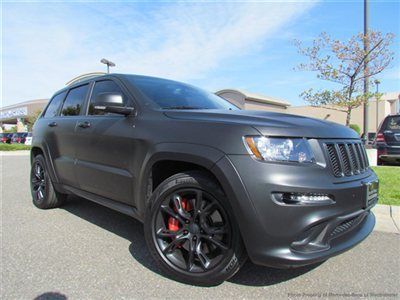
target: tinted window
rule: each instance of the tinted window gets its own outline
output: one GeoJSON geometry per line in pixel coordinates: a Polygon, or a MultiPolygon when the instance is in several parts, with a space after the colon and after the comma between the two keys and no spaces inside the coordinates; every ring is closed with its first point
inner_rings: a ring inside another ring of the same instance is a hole
{"type": "Polygon", "coordinates": [[[392,116],[394,117],[389,117],[387,121],[386,129],[384,130],[400,130],[400,116],[392,116]]]}
{"type": "Polygon", "coordinates": [[[226,100],[216,95],[187,84],[164,79],[148,77],[128,76],[129,81],[155,104],[162,109],[233,109],[237,110],[238,108],[226,100]]]}
{"type": "Polygon", "coordinates": [[[44,117],[49,118],[57,116],[58,110],[65,96],[66,92],[64,92],[55,96],[50,100],[50,104],[48,106],[44,115],[44,117]]]}
{"type": "Polygon", "coordinates": [[[79,115],[85,100],[89,85],[87,84],[85,85],[71,89],[68,94],[66,99],[65,100],[61,111],[61,115],[66,116],[70,116],[79,115]]]}
{"type": "MultiPolygon", "coordinates": [[[[93,109],[96,105],[96,99],[99,94],[106,93],[112,93],[110,92],[123,94],[122,90],[120,88],[114,81],[108,80],[103,80],[105,81],[100,81],[96,82],[94,87],[93,90],[90,101],[88,114],[91,115],[99,115],[110,114],[103,111],[93,109]]],[[[124,105],[126,105],[126,97],[123,97],[124,101],[124,105]]]]}

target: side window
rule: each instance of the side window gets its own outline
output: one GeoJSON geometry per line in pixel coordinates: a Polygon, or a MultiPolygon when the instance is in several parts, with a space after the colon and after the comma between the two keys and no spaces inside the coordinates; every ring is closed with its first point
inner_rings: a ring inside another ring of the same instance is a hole
{"type": "Polygon", "coordinates": [[[57,116],[58,110],[64,98],[65,98],[66,92],[63,92],[59,94],[54,96],[50,101],[50,103],[47,108],[44,115],[44,118],[51,118],[57,116]]]}
{"type": "Polygon", "coordinates": [[[61,111],[61,115],[64,116],[70,116],[79,115],[85,100],[89,85],[87,84],[85,85],[71,89],[68,94],[65,100],[61,111]]]}
{"type": "Polygon", "coordinates": [[[124,103],[125,106],[126,104],[126,98],[123,94],[122,90],[121,89],[114,81],[108,80],[102,80],[104,81],[99,81],[95,83],[91,97],[89,105],[88,115],[100,115],[109,114],[111,113],[106,113],[103,111],[93,109],[96,105],[96,99],[99,94],[104,93],[111,93],[109,92],[119,93],[123,95],[124,103]]]}

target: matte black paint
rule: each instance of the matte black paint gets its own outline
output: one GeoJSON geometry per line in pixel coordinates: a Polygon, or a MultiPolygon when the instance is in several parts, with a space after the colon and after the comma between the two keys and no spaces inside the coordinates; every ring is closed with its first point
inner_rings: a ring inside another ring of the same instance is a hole
{"type": "Polygon", "coordinates": [[[370,208],[364,208],[365,194],[363,183],[378,179],[370,168],[362,174],[350,177],[335,178],[327,165],[327,160],[321,146],[324,141],[337,139],[346,140],[360,139],[354,131],[344,126],[320,120],[285,114],[256,111],[204,110],[158,110],[149,105],[140,92],[130,84],[124,75],[112,74],[88,80],[90,87],[85,104],[79,116],[46,118],[42,117],[34,124],[32,157],[39,151],[43,152],[49,169],[51,178],[58,190],[76,194],[112,208],[143,221],[152,167],[157,162],[168,160],[192,163],[210,171],[219,182],[227,197],[233,210],[249,255],[254,263],[280,267],[298,266],[317,262],[342,252],[360,242],[372,231],[375,220],[370,208]],[[243,143],[242,136],[259,135],[308,138],[316,156],[317,164],[307,165],[288,163],[265,163],[254,160],[248,153],[243,143]],[[88,100],[95,80],[112,79],[122,88],[136,112],[130,116],[114,115],[86,115],[88,100]],[[361,223],[345,234],[332,240],[324,251],[298,252],[292,247],[292,243],[303,237],[310,230],[315,231],[319,228],[362,213],[366,214],[361,223]],[[336,203],[332,205],[316,206],[283,206],[272,200],[271,193],[276,192],[321,192],[333,195],[336,203]],[[90,126],[79,127],[83,121],[90,126]]]}

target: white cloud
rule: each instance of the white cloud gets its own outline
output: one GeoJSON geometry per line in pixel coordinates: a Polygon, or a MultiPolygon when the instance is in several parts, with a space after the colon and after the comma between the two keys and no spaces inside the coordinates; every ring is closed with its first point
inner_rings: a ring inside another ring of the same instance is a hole
{"type": "Polygon", "coordinates": [[[181,80],[192,80],[208,77],[216,68],[221,68],[226,60],[262,50],[268,42],[268,38],[281,34],[286,25],[311,8],[313,3],[206,3],[176,4],[167,3],[151,5],[141,3],[129,4],[105,3],[107,4],[83,3],[64,4],[60,3],[24,4],[3,4],[3,92],[2,99],[4,105],[24,100],[42,97],[48,97],[73,77],[82,73],[105,69],[99,62],[100,58],[106,57],[116,62],[115,72],[153,75],[181,80]]]}

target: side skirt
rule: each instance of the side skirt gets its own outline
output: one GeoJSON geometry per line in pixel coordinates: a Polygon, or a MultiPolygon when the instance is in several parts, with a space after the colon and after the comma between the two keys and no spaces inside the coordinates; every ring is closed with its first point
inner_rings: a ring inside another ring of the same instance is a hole
{"type": "Polygon", "coordinates": [[[104,206],[124,214],[132,217],[142,222],[144,221],[138,213],[136,208],[123,203],[119,202],[94,194],[66,185],[62,185],[62,189],[70,193],[75,195],[86,199],[104,206]]]}

